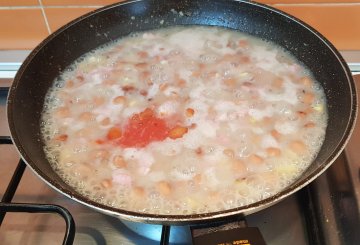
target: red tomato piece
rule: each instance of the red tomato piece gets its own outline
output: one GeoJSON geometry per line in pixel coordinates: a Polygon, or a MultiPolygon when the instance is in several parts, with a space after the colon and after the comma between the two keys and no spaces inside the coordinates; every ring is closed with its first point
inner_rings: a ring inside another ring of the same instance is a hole
{"type": "Polygon", "coordinates": [[[144,147],[150,143],[156,141],[162,141],[168,137],[169,129],[164,119],[157,118],[152,109],[148,108],[141,112],[132,116],[127,123],[124,128],[123,134],[119,142],[121,146],[128,147],[144,147]]]}

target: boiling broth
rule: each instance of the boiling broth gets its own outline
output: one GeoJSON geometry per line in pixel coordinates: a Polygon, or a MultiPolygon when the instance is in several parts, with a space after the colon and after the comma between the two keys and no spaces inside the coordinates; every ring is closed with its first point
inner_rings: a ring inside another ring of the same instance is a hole
{"type": "Polygon", "coordinates": [[[55,80],[53,88],[48,92],[42,118],[42,134],[46,144],[45,152],[55,171],[81,194],[97,202],[121,209],[154,214],[196,214],[224,210],[250,204],[274,195],[285,188],[299,177],[315,158],[323,142],[327,123],[326,101],[323,89],[307,69],[286,51],[273,44],[237,31],[212,27],[193,27],[175,27],[134,34],[85,54],[55,80]]]}

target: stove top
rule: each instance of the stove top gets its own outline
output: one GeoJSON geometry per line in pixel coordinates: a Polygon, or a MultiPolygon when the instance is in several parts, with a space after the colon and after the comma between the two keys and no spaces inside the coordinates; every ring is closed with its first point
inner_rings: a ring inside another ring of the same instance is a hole
{"type": "MultiPolygon", "coordinates": [[[[259,228],[267,244],[272,245],[290,244],[294,245],[317,244],[327,245],[344,244],[360,244],[360,234],[358,230],[360,226],[360,152],[357,146],[360,139],[360,119],[358,119],[357,127],[346,149],[328,170],[308,186],[277,204],[264,210],[245,217],[249,227],[255,226],[259,228]]],[[[127,222],[102,214],[75,202],[50,188],[32,173],[30,169],[26,168],[12,202],[17,203],[36,203],[60,205],[70,211],[76,223],[76,231],[74,244],[145,244],[150,245],[159,244],[162,233],[162,226],[150,225],[127,222]]],[[[0,228],[0,244],[61,244],[63,240],[65,231],[65,224],[63,219],[55,214],[7,213],[0,228]]],[[[3,197],[10,180],[19,160],[19,156],[13,145],[3,144],[0,147],[0,196],[3,197]]],[[[6,88],[10,85],[12,75],[19,64],[9,63],[7,74],[10,78],[0,78],[0,136],[9,136],[6,117],[6,88]]],[[[171,226],[169,244],[191,244],[190,228],[186,226],[171,226]]],[[[357,87],[360,96],[360,75],[355,75],[357,87]]],[[[352,63],[353,70],[358,65],[352,63]]]]}

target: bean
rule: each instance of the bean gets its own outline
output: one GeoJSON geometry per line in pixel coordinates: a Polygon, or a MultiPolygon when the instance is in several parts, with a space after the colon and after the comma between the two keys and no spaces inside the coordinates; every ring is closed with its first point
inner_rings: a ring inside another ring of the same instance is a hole
{"type": "Polygon", "coordinates": [[[239,59],[241,62],[242,63],[244,64],[245,62],[245,64],[250,62],[251,61],[249,56],[241,55],[239,59]]]}
{"type": "Polygon", "coordinates": [[[146,82],[146,83],[149,87],[154,85],[153,81],[151,79],[147,79],[146,82]]]}
{"type": "Polygon", "coordinates": [[[58,108],[56,112],[55,111],[56,116],[61,118],[65,118],[70,116],[70,111],[68,107],[62,107],[58,108]]]}
{"type": "Polygon", "coordinates": [[[272,131],[270,132],[273,137],[278,141],[281,139],[281,132],[280,134],[277,130],[273,129],[274,130],[270,130],[272,131]]]}
{"type": "Polygon", "coordinates": [[[201,147],[198,147],[195,151],[196,154],[200,156],[203,155],[203,151],[201,147]]]}
{"type": "Polygon", "coordinates": [[[196,123],[192,123],[189,127],[190,129],[194,129],[198,126],[197,125],[196,123]]]}
{"type": "Polygon", "coordinates": [[[239,173],[245,173],[247,170],[246,166],[242,160],[238,159],[237,159],[232,162],[232,168],[234,172],[239,173]]]}
{"type": "Polygon", "coordinates": [[[270,157],[277,157],[281,155],[281,150],[278,148],[274,147],[270,147],[266,149],[267,155],[270,157]]]}
{"type": "Polygon", "coordinates": [[[306,87],[311,87],[313,83],[313,81],[308,77],[303,77],[300,79],[300,83],[304,85],[306,87]]]}
{"type": "Polygon", "coordinates": [[[83,128],[77,131],[76,134],[77,137],[86,137],[92,133],[90,132],[94,132],[93,131],[90,127],[85,127],[87,128],[83,128]]]}
{"type": "Polygon", "coordinates": [[[222,49],[223,47],[224,46],[220,43],[216,41],[209,41],[209,45],[212,47],[219,49],[222,49]]]}
{"type": "Polygon", "coordinates": [[[238,42],[238,46],[242,48],[245,48],[249,46],[248,41],[246,40],[239,40],[238,42]]]}
{"type": "Polygon", "coordinates": [[[81,179],[85,179],[92,175],[94,171],[94,169],[93,168],[88,166],[88,164],[75,164],[73,165],[72,166],[72,170],[71,174],[74,176],[76,176],[79,180],[81,179]]]}
{"type": "Polygon", "coordinates": [[[157,55],[152,58],[152,59],[154,63],[158,63],[162,61],[160,60],[164,59],[158,55],[157,55]]]}
{"type": "Polygon", "coordinates": [[[144,97],[148,95],[148,92],[145,90],[140,90],[139,94],[140,93],[143,97],[144,95],[144,97]]]}
{"type": "Polygon", "coordinates": [[[283,88],[283,85],[284,81],[282,79],[278,78],[274,80],[273,81],[271,85],[275,90],[279,90],[283,88]]]}
{"type": "Polygon", "coordinates": [[[114,66],[118,71],[124,68],[124,65],[125,67],[128,63],[127,62],[118,60],[114,65],[114,66]]]}
{"type": "Polygon", "coordinates": [[[105,179],[101,181],[101,186],[107,189],[111,188],[112,186],[112,181],[109,179],[105,179]]]}
{"type": "Polygon", "coordinates": [[[193,178],[194,182],[196,185],[200,185],[200,184],[202,180],[202,175],[200,174],[196,174],[193,178]]]}
{"type": "Polygon", "coordinates": [[[118,168],[125,168],[127,166],[126,162],[122,156],[118,155],[116,155],[115,157],[114,155],[113,161],[113,165],[118,168]]]}
{"type": "Polygon", "coordinates": [[[227,54],[223,55],[221,58],[220,56],[219,62],[230,63],[235,62],[237,61],[237,57],[235,55],[231,54],[227,54]]]}
{"type": "Polygon", "coordinates": [[[244,103],[244,101],[240,99],[236,99],[235,102],[236,105],[240,105],[244,103]]]}
{"type": "Polygon", "coordinates": [[[227,148],[223,150],[223,153],[230,158],[234,158],[235,154],[234,150],[227,148]]]}
{"type": "Polygon", "coordinates": [[[145,193],[145,192],[144,188],[136,186],[134,186],[133,189],[132,188],[134,194],[139,197],[144,197],[145,193]]]}
{"type": "Polygon", "coordinates": [[[217,115],[217,111],[216,110],[213,106],[209,106],[207,111],[209,118],[214,120],[215,119],[217,115]]]}
{"type": "Polygon", "coordinates": [[[76,78],[80,83],[84,82],[85,79],[83,75],[77,75],[76,78]]]}
{"type": "Polygon", "coordinates": [[[232,78],[227,78],[229,79],[224,79],[223,82],[225,85],[232,88],[236,86],[236,79],[232,78]]]}
{"type": "Polygon", "coordinates": [[[315,98],[314,94],[309,92],[308,92],[304,94],[303,95],[301,99],[301,101],[307,104],[309,104],[313,103],[313,102],[315,98]]]}
{"type": "Polygon", "coordinates": [[[160,83],[159,90],[163,92],[164,91],[165,91],[168,86],[168,83],[162,83],[161,85],[160,83]]]}
{"type": "Polygon", "coordinates": [[[140,74],[140,78],[143,80],[148,80],[151,74],[148,70],[144,70],[146,71],[142,71],[140,74]]]}
{"type": "Polygon", "coordinates": [[[94,105],[99,106],[103,104],[104,104],[105,100],[103,97],[95,96],[93,99],[93,101],[94,105]]]}
{"type": "Polygon", "coordinates": [[[65,84],[65,88],[73,88],[74,87],[74,83],[73,80],[67,80],[65,84]]]}
{"type": "Polygon", "coordinates": [[[307,128],[314,128],[315,127],[315,123],[311,122],[309,122],[305,124],[304,127],[307,128]]]}
{"type": "Polygon", "coordinates": [[[102,144],[106,143],[106,141],[101,139],[97,139],[93,142],[99,145],[103,145],[102,144]]]}
{"type": "Polygon", "coordinates": [[[174,91],[172,91],[170,95],[172,97],[170,98],[177,99],[180,97],[178,93],[174,91]]]}
{"type": "Polygon", "coordinates": [[[242,86],[249,88],[254,86],[254,84],[250,82],[244,82],[243,81],[242,86]]]}
{"type": "Polygon", "coordinates": [[[307,113],[303,111],[298,111],[296,112],[297,116],[298,116],[302,119],[306,117],[307,115],[307,113]]]}
{"type": "Polygon", "coordinates": [[[196,78],[199,78],[201,74],[201,71],[197,70],[195,71],[193,71],[191,75],[192,76],[196,78]]]}
{"type": "Polygon", "coordinates": [[[139,57],[144,59],[149,57],[149,54],[147,52],[143,51],[140,51],[137,53],[139,57]]]}
{"type": "Polygon", "coordinates": [[[220,74],[215,70],[211,70],[213,71],[209,71],[207,74],[208,78],[219,78],[220,76],[220,74]]]}
{"type": "Polygon", "coordinates": [[[274,123],[274,119],[275,118],[266,116],[262,119],[261,123],[265,126],[272,125],[274,123]]]}
{"type": "Polygon", "coordinates": [[[58,96],[58,98],[66,103],[67,102],[72,103],[73,97],[74,96],[64,91],[59,91],[58,96]]]}
{"type": "Polygon", "coordinates": [[[178,79],[176,85],[177,83],[177,86],[182,88],[186,86],[186,81],[183,79],[178,79]]]}
{"type": "Polygon", "coordinates": [[[110,122],[111,122],[109,117],[107,117],[103,119],[100,123],[102,126],[106,126],[110,124],[110,122]]]}
{"type": "Polygon", "coordinates": [[[135,64],[135,67],[138,68],[143,69],[148,67],[148,64],[144,62],[139,63],[135,64]]]}
{"type": "Polygon", "coordinates": [[[215,201],[219,201],[220,195],[221,194],[217,191],[210,191],[209,195],[211,199],[215,201]]]}
{"type": "Polygon", "coordinates": [[[90,112],[84,112],[80,114],[79,119],[82,121],[88,121],[86,122],[94,120],[95,118],[94,114],[90,112]]]}
{"type": "Polygon", "coordinates": [[[118,96],[114,98],[113,101],[114,104],[119,104],[117,105],[121,104],[124,104],[126,100],[124,96],[118,96]]]}
{"type": "Polygon", "coordinates": [[[154,117],[154,111],[150,108],[146,108],[145,110],[140,113],[139,114],[139,119],[142,120],[142,121],[152,119],[150,118],[154,117]]]}
{"type": "Polygon", "coordinates": [[[250,163],[255,164],[262,164],[264,161],[262,157],[261,157],[256,154],[252,154],[248,157],[248,161],[249,159],[250,163]]]}
{"type": "Polygon", "coordinates": [[[107,80],[103,80],[102,82],[105,86],[106,85],[110,86],[115,84],[117,82],[115,80],[111,79],[105,79],[107,80]]]}
{"type": "Polygon", "coordinates": [[[298,140],[290,142],[289,146],[290,150],[291,150],[295,153],[299,155],[305,153],[306,151],[306,146],[302,141],[298,140]]]}
{"type": "Polygon", "coordinates": [[[156,183],[156,188],[160,193],[161,194],[165,196],[167,196],[171,194],[171,187],[169,183],[165,181],[161,181],[156,183]]]}
{"type": "Polygon", "coordinates": [[[120,88],[126,93],[129,92],[132,92],[136,90],[136,88],[134,86],[130,85],[125,85],[120,88]]]}

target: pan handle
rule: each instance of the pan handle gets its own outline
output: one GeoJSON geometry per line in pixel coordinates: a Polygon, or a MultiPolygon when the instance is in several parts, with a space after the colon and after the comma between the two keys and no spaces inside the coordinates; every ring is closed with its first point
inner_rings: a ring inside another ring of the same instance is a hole
{"type": "Polygon", "coordinates": [[[266,245],[266,244],[258,228],[256,227],[248,227],[246,221],[244,217],[237,217],[236,219],[214,223],[202,225],[192,226],[190,227],[193,245],[225,245],[229,244],[234,245],[266,245]]]}

